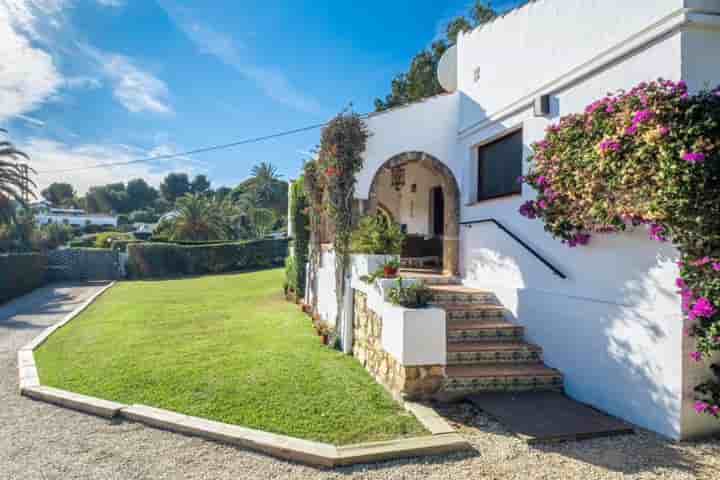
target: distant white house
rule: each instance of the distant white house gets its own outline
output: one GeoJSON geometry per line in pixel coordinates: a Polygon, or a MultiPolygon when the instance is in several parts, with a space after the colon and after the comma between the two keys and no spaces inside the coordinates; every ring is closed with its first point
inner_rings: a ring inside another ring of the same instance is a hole
{"type": "MultiPolygon", "coordinates": [[[[545,364],[562,372],[567,395],[648,429],[676,439],[718,433],[720,422],[695,413],[693,386],[710,374],[706,366],[690,361],[691,340],[684,338],[682,304],[673,286],[678,273],[679,253],[671,245],[649,241],[643,231],[597,238],[588,248],[569,249],[546,233],[541,222],[530,222],[518,214],[518,208],[535,194],[515,180],[527,171],[531,144],[545,137],[545,129],[563,116],[581,111],[591,102],[613,91],[657,79],[684,80],[692,92],[720,84],[720,0],[540,0],[528,3],[486,26],[461,35],[440,63],[440,82],[448,93],[410,105],[371,115],[366,121],[370,134],[355,194],[360,213],[383,213],[401,223],[409,238],[402,256],[411,259],[436,258],[437,269],[466,288],[490,292],[506,307],[505,319],[525,329],[525,339],[543,348],[545,364]]],[[[374,315],[382,315],[382,351],[372,353],[383,360],[381,373],[389,363],[432,368],[447,372],[459,370],[446,350],[444,327],[428,334],[428,321],[412,322],[411,314],[384,302],[381,294],[364,292],[353,276],[354,295],[349,295],[340,319],[344,343],[353,348],[352,336],[374,315]]],[[[335,322],[337,305],[332,245],[324,245],[318,271],[314,272],[317,299],[307,293],[306,303],[317,307],[316,316],[330,323],[335,322]]],[[[481,386],[485,378],[469,378],[481,386]]],[[[473,365],[466,377],[481,369],[473,365]]]]}
{"type": "Polygon", "coordinates": [[[35,214],[36,220],[39,225],[60,224],[70,225],[74,227],[83,228],[90,226],[109,227],[117,227],[117,216],[97,214],[91,214],[81,209],[77,209],[55,208],[52,203],[45,200],[40,200],[29,204],[30,208],[35,214]]]}

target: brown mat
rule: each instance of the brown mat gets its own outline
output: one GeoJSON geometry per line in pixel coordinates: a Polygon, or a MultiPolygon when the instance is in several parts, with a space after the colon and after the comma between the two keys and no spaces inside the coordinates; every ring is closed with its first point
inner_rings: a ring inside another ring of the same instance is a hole
{"type": "Polygon", "coordinates": [[[631,426],[621,421],[581,403],[577,402],[558,392],[528,392],[526,393],[484,393],[467,397],[470,402],[496,419],[510,430],[529,443],[575,440],[606,436],[635,433],[631,426]]]}

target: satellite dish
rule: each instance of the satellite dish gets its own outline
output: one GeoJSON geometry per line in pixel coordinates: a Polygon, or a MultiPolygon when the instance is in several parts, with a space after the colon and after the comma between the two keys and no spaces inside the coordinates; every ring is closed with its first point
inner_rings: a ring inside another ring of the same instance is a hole
{"type": "Polygon", "coordinates": [[[457,46],[455,45],[448,49],[441,58],[438,64],[437,74],[439,83],[446,92],[451,93],[457,90],[458,86],[457,57],[457,46]]]}

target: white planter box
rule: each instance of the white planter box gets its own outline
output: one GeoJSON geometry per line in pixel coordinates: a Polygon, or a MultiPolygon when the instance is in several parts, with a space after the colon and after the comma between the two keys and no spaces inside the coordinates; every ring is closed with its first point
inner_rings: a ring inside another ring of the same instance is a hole
{"type": "Polygon", "coordinates": [[[445,311],[439,308],[409,309],[385,303],[385,307],[382,315],[383,323],[381,342],[384,350],[391,354],[404,366],[445,365],[447,356],[446,329],[445,311]]]}

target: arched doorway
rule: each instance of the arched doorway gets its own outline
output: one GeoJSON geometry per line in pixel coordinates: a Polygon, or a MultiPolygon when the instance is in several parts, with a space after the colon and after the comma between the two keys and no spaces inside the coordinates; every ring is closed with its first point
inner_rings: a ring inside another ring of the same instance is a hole
{"type": "Polygon", "coordinates": [[[368,211],[373,214],[383,209],[404,227],[409,236],[425,238],[429,242],[438,242],[443,273],[447,275],[459,275],[459,231],[460,197],[458,184],[451,170],[438,159],[424,152],[406,152],[394,156],[386,161],[376,172],[370,187],[368,203],[368,211]]]}

